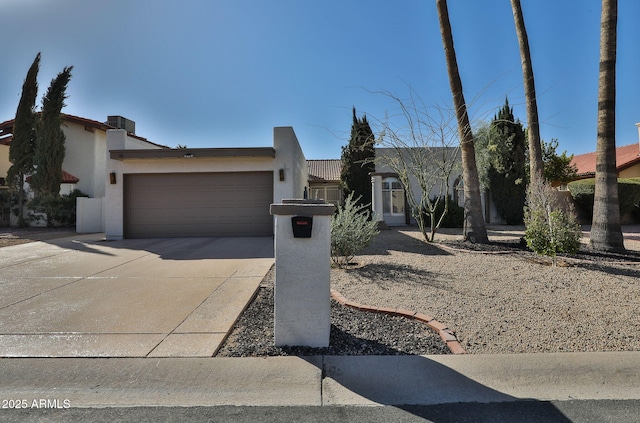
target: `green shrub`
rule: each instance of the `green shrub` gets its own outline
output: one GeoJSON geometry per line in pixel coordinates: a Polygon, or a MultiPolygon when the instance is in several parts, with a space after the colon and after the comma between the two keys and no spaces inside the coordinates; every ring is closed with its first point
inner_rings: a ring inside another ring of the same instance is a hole
{"type": "MultiPolygon", "coordinates": [[[[462,228],[464,223],[464,208],[455,203],[450,195],[448,195],[448,210],[446,215],[442,219],[442,221],[439,227],[446,228],[462,228]]],[[[437,205],[434,215],[435,215],[438,220],[444,212],[444,198],[437,205]]],[[[431,224],[431,214],[423,210],[425,224],[428,228],[431,224]]],[[[435,203],[436,199],[434,196],[431,203],[435,203]]]]}
{"type": "Polygon", "coordinates": [[[575,204],[584,216],[584,218],[590,221],[592,217],[593,213],[594,198],[595,182],[594,178],[572,181],[567,185],[575,204]]]}
{"type": "MultiPolygon", "coordinates": [[[[577,207],[584,213],[585,217],[591,220],[593,214],[593,210],[595,186],[595,178],[573,181],[568,184],[568,188],[577,207]]],[[[640,204],[640,178],[618,178],[619,202],[620,212],[621,216],[636,212],[640,204]]]]}
{"type": "Polygon", "coordinates": [[[331,220],[331,253],[332,261],[339,267],[344,267],[349,264],[353,257],[369,245],[373,238],[379,233],[377,229],[377,222],[369,219],[370,215],[367,209],[370,205],[356,205],[358,199],[353,199],[353,192],[345,200],[344,205],[338,208],[336,213],[331,220]]]}
{"type": "Polygon", "coordinates": [[[527,202],[525,208],[525,240],[529,248],[538,254],[551,257],[555,266],[557,253],[563,253],[574,254],[579,250],[582,231],[571,205],[562,204],[556,190],[545,183],[539,182],[535,184],[531,184],[527,196],[527,202]]]}
{"type": "MultiPolygon", "coordinates": [[[[28,202],[28,208],[38,213],[45,213],[48,227],[57,226],[70,226],[75,224],[76,220],[76,198],[89,196],[76,189],[69,194],[60,196],[60,195],[43,194],[37,196],[28,202]]],[[[43,217],[33,215],[32,220],[39,220],[43,217]]]]}

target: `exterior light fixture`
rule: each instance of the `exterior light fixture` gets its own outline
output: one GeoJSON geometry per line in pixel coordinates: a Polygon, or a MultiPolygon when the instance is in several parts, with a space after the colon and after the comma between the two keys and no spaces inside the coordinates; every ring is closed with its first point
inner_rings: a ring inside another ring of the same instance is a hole
{"type": "Polygon", "coordinates": [[[115,172],[111,172],[109,175],[110,184],[116,184],[116,174],[115,172]]]}
{"type": "Polygon", "coordinates": [[[284,169],[280,169],[279,172],[279,180],[281,181],[285,181],[285,173],[284,169]]]}

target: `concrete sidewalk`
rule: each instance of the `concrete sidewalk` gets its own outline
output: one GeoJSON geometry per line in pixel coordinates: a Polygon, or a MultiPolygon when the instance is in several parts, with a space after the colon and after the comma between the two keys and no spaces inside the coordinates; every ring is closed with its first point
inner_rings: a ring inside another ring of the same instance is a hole
{"type": "Polygon", "coordinates": [[[47,359],[34,358],[16,359],[0,359],[1,386],[0,398],[24,399],[28,404],[44,399],[73,407],[184,406],[341,406],[364,405],[428,405],[464,402],[498,403],[528,400],[537,401],[596,400],[640,400],[640,352],[614,352],[610,353],[567,353],[545,354],[440,356],[334,356],[250,358],[169,358],[47,359]]]}

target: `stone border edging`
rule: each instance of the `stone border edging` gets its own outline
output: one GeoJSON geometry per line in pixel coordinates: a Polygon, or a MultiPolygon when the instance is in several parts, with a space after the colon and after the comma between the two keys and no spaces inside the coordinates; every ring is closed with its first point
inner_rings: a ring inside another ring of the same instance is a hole
{"type": "Polygon", "coordinates": [[[493,255],[506,254],[511,254],[514,252],[510,251],[483,251],[464,249],[452,247],[441,243],[437,243],[439,244],[433,244],[446,250],[457,252],[475,254],[493,255]]]}
{"type": "Polygon", "coordinates": [[[429,328],[437,332],[440,337],[446,344],[450,351],[454,354],[464,354],[468,353],[463,348],[457,339],[453,331],[443,324],[437,321],[432,317],[425,314],[403,309],[397,309],[385,307],[377,307],[360,304],[349,300],[336,290],[331,289],[331,298],[344,306],[354,308],[361,311],[382,313],[411,319],[426,323],[429,328]]]}

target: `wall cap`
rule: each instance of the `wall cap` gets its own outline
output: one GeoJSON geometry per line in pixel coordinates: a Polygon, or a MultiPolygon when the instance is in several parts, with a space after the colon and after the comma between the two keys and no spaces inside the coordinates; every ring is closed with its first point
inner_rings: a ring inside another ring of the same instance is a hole
{"type": "Polygon", "coordinates": [[[332,216],[337,208],[332,204],[312,203],[286,203],[282,204],[270,204],[270,215],[280,215],[303,216],[309,217],[316,216],[332,216]]]}

